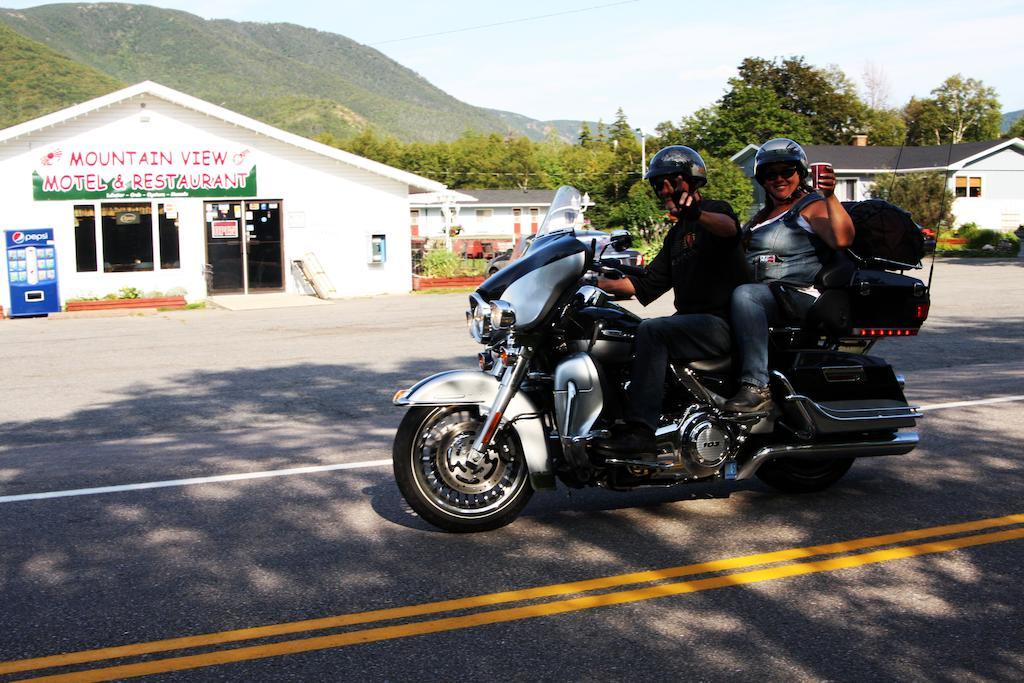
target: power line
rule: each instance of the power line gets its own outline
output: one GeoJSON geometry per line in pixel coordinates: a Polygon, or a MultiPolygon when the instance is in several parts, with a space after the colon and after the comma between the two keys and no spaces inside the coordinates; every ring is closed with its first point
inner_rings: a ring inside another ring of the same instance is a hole
{"type": "Polygon", "coordinates": [[[432,33],[410,36],[402,38],[391,39],[367,44],[374,47],[380,45],[452,34],[525,22],[584,12],[637,2],[641,0],[621,0],[623,1],[548,14],[509,20],[487,24],[467,27],[432,33]]]}

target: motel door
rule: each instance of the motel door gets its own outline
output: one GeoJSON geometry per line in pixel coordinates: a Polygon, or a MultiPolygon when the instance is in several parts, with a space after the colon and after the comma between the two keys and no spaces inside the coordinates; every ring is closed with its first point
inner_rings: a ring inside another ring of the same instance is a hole
{"type": "Polygon", "coordinates": [[[208,276],[208,286],[210,294],[245,293],[264,291],[279,291],[283,289],[283,253],[281,235],[281,202],[264,200],[227,201],[205,203],[208,276]]]}

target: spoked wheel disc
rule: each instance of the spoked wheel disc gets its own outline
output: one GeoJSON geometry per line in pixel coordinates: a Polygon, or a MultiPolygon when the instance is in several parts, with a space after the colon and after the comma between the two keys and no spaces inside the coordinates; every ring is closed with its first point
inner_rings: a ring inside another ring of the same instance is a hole
{"type": "Polygon", "coordinates": [[[414,408],[407,414],[396,438],[394,457],[396,478],[407,501],[424,518],[438,526],[452,531],[468,531],[488,529],[506,524],[518,514],[532,493],[529,483],[529,474],[515,430],[508,428],[500,430],[493,443],[481,456],[474,456],[471,447],[483,422],[476,408],[464,407],[414,408]]]}

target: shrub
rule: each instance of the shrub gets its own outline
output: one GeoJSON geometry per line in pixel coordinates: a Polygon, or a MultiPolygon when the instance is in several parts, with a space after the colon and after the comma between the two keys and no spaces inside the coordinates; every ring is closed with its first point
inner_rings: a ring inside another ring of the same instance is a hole
{"type": "Polygon", "coordinates": [[[123,299],[137,299],[141,297],[141,292],[138,288],[132,287],[124,287],[119,290],[114,298],[123,299]]]}
{"type": "Polygon", "coordinates": [[[993,230],[976,228],[967,234],[961,232],[961,236],[967,239],[967,249],[980,249],[987,245],[995,246],[999,242],[1001,235],[993,230]]]}
{"type": "Polygon", "coordinates": [[[429,277],[452,277],[458,268],[461,260],[455,253],[442,249],[435,249],[425,253],[422,263],[423,274],[429,277]]]}
{"type": "Polygon", "coordinates": [[[969,240],[981,231],[981,228],[975,223],[969,222],[963,224],[953,231],[952,236],[969,240]]]}
{"type": "Polygon", "coordinates": [[[487,263],[487,259],[464,259],[460,261],[456,271],[457,276],[475,277],[484,275],[486,273],[487,263]]]}

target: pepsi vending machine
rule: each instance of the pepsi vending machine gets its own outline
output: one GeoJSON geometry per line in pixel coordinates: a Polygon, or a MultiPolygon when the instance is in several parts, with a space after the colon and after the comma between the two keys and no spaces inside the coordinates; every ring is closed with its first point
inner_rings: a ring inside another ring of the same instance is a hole
{"type": "Polygon", "coordinates": [[[61,310],[58,288],[56,256],[52,229],[39,229],[28,231],[5,231],[6,239],[7,267],[12,317],[43,315],[61,310]]]}

